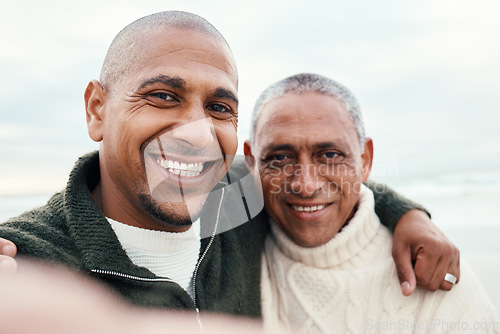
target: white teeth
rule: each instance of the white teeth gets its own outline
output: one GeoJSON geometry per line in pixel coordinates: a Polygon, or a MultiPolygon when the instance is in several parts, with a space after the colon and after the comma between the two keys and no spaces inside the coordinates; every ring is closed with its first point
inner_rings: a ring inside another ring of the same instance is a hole
{"type": "Polygon", "coordinates": [[[307,207],[301,206],[292,205],[292,208],[297,211],[304,212],[313,212],[318,211],[326,207],[326,205],[310,206],[307,207]]]}
{"type": "Polygon", "coordinates": [[[178,175],[185,177],[195,177],[201,174],[203,170],[204,165],[202,162],[196,163],[191,163],[187,164],[178,162],[179,161],[169,160],[157,159],[157,163],[162,167],[166,169],[173,174],[178,175]]]}

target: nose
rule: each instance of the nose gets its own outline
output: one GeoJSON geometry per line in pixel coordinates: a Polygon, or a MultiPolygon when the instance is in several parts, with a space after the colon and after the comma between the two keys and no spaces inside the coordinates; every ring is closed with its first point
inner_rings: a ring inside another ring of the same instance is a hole
{"type": "Polygon", "coordinates": [[[198,120],[189,122],[173,129],[171,133],[172,133],[173,138],[184,143],[184,145],[188,146],[194,150],[201,149],[211,144],[215,141],[215,130],[213,126],[212,121],[208,118],[203,118],[198,120]]]}
{"type": "Polygon", "coordinates": [[[296,169],[291,181],[290,185],[293,192],[303,197],[311,197],[320,191],[323,187],[325,182],[321,176],[318,172],[315,164],[309,163],[307,164],[302,164],[300,169],[296,169]]]}

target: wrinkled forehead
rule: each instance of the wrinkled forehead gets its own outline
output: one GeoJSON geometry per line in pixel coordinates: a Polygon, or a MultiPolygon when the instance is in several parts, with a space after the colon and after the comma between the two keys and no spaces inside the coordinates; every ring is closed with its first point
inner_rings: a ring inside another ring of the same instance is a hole
{"type": "Polygon", "coordinates": [[[224,41],[206,32],[191,29],[171,28],[162,28],[152,32],[144,39],[143,46],[139,51],[141,54],[139,58],[145,67],[153,61],[159,65],[163,64],[167,65],[171,62],[180,63],[197,63],[211,66],[226,73],[237,83],[238,78],[235,60],[229,47],[224,41]]]}
{"type": "Polygon", "coordinates": [[[255,148],[260,148],[271,145],[288,143],[298,146],[313,146],[322,141],[357,140],[357,133],[354,123],[342,103],[333,96],[312,92],[305,93],[288,93],[272,100],[263,106],[255,133],[255,148]]]}

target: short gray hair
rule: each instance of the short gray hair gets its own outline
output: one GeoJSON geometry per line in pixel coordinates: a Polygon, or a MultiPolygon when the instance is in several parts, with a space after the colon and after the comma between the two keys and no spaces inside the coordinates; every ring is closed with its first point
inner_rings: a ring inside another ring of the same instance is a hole
{"type": "Polygon", "coordinates": [[[358,101],[352,93],[346,87],[335,81],[326,77],[317,74],[305,73],[293,75],[275,83],[267,88],[258,98],[254,107],[251,123],[250,142],[254,144],[256,129],[262,110],[266,104],[289,93],[301,94],[311,92],[327,95],[331,96],[339,100],[349,113],[353,121],[357,131],[360,147],[363,148],[365,141],[365,130],[362,116],[358,101]]]}
{"type": "Polygon", "coordinates": [[[101,84],[109,89],[122,77],[130,73],[140,65],[140,52],[144,46],[145,37],[149,34],[165,28],[177,28],[205,33],[209,36],[217,39],[229,46],[222,34],[209,22],[205,19],[195,14],[181,11],[165,11],[149,15],[141,18],[131,23],[121,30],[113,40],[108,50],[101,70],[100,79],[101,84]]]}

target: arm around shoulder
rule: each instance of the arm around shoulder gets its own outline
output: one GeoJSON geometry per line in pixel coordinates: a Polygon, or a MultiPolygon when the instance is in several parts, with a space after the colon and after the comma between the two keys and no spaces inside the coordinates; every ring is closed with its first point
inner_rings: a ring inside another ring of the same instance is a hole
{"type": "Polygon", "coordinates": [[[392,231],[393,231],[402,216],[409,211],[415,209],[425,211],[430,218],[430,213],[421,205],[408,199],[394,191],[394,190],[384,184],[368,180],[365,185],[373,192],[375,201],[375,211],[381,222],[384,225],[392,231]]]}

